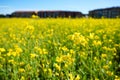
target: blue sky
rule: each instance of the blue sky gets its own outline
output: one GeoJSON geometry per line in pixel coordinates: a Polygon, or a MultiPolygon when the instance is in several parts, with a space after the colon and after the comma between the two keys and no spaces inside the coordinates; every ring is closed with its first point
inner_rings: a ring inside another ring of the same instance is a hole
{"type": "Polygon", "coordinates": [[[15,11],[28,10],[66,10],[75,11],[79,11],[86,14],[90,10],[101,8],[112,7],[120,6],[120,0],[0,0],[0,14],[5,14],[9,13],[9,14],[15,11]]]}

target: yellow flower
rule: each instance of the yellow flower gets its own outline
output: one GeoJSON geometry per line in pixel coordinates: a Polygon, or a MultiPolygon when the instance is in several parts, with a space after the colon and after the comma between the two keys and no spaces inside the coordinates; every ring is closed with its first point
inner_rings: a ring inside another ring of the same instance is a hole
{"type": "Polygon", "coordinates": [[[68,68],[68,65],[66,64],[63,66],[66,68],[68,68]]]}
{"type": "Polygon", "coordinates": [[[111,48],[105,46],[101,48],[103,48],[103,49],[107,51],[111,51],[111,48]]]}
{"type": "Polygon", "coordinates": [[[10,52],[6,55],[11,56],[17,57],[15,56],[19,55],[15,52],[10,52]]]}
{"type": "Polygon", "coordinates": [[[52,71],[49,67],[48,72],[49,72],[49,76],[52,76],[52,71]]]}
{"type": "Polygon", "coordinates": [[[55,63],[54,65],[57,70],[60,71],[61,69],[61,67],[57,64],[55,63]]]}
{"type": "Polygon", "coordinates": [[[25,31],[32,33],[33,33],[34,29],[34,26],[30,25],[27,25],[26,29],[25,27],[25,31]]]}
{"type": "Polygon", "coordinates": [[[62,47],[63,52],[64,51],[68,51],[68,49],[65,45],[64,47],[62,47]]]}
{"type": "Polygon", "coordinates": [[[21,73],[25,72],[25,69],[21,68],[17,70],[19,71],[17,72],[21,73]]]}
{"type": "Polygon", "coordinates": [[[110,76],[114,75],[113,74],[113,72],[109,71],[105,72],[110,76]]]}
{"type": "Polygon", "coordinates": [[[59,76],[59,73],[56,72],[55,75],[58,76],[59,76]]]}
{"type": "Polygon", "coordinates": [[[72,73],[67,74],[69,75],[70,79],[70,80],[74,80],[74,75],[73,77],[72,73]]]}
{"type": "Polygon", "coordinates": [[[20,80],[25,80],[25,77],[23,76],[22,75],[20,80]]]}
{"type": "Polygon", "coordinates": [[[80,33],[76,32],[74,34],[75,37],[79,37],[80,35],[80,33]]]}
{"type": "Polygon", "coordinates": [[[17,54],[18,53],[24,52],[23,51],[21,48],[17,47],[16,50],[17,54]]]}
{"type": "Polygon", "coordinates": [[[108,64],[111,65],[112,63],[112,61],[109,61],[108,64]]]}
{"type": "Polygon", "coordinates": [[[98,64],[99,64],[99,59],[96,57],[94,57],[94,62],[98,64]]]}
{"type": "Polygon", "coordinates": [[[70,48],[70,53],[73,54],[75,53],[75,51],[71,49],[70,48]]]}
{"type": "Polygon", "coordinates": [[[42,49],[43,54],[48,54],[47,50],[46,49],[42,49]]]}
{"type": "Polygon", "coordinates": [[[48,72],[47,71],[46,67],[45,69],[44,67],[44,73],[48,72]]]}
{"type": "Polygon", "coordinates": [[[48,51],[46,49],[42,49],[38,47],[35,47],[33,48],[41,54],[48,54],[48,51]]]}
{"type": "Polygon", "coordinates": [[[23,62],[20,62],[19,65],[22,66],[26,63],[23,62]]]}
{"type": "Polygon", "coordinates": [[[73,41],[75,37],[74,35],[68,35],[68,37],[67,38],[73,41]]]}
{"type": "Polygon", "coordinates": [[[103,58],[107,58],[107,54],[103,54],[105,53],[101,54],[102,59],[103,58]]]}
{"type": "Polygon", "coordinates": [[[80,80],[80,76],[78,74],[77,77],[76,76],[75,80],[80,80]]]}
{"type": "Polygon", "coordinates": [[[102,67],[106,70],[108,70],[109,66],[107,65],[106,65],[102,67]]]}
{"type": "Polygon", "coordinates": [[[86,41],[89,39],[87,39],[82,35],[79,34],[81,33],[74,33],[73,35],[75,36],[74,40],[73,40],[76,45],[79,44],[83,45],[84,46],[89,43],[86,41]]]}
{"type": "Polygon", "coordinates": [[[34,30],[34,27],[30,25],[29,24],[26,28],[26,29],[33,30],[34,30]]]}
{"type": "Polygon", "coordinates": [[[0,52],[5,52],[6,50],[4,48],[0,48],[0,52]]]}
{"type": "Polygon", "coordinates": [[[12,59],[7,61],[9,62],[8,63],[14,64],[15,66],[16,62],[12,59]]]}
{"type": "Polygon", "coordinates": [[[120,76],[119,78],[116,74],[115,76],[115,80],[120,80],[120,76]]]}
{"type": "Polygon", "coordinates": [[[39,55],[35,54],[31,53],[30,56],[32,58],[34,58],[38,56],[39,55]]]}
{"type": "Polygon", "coordinates": [[[103,44],[101,43],[103,42],[94,40],[93,43],[94,46],[98,46],[103,44]]]}
{"type": "Polygon", "coordinates": [[[95,34],[94,33],[90,33],[89,37],[90,39],[94,39],[95,34]]]}
{"type": "Polygon", "coordinates": [[[60,63],[62,62],[62,59],[60,57],[56,57],[56,61],[60,63]]]}

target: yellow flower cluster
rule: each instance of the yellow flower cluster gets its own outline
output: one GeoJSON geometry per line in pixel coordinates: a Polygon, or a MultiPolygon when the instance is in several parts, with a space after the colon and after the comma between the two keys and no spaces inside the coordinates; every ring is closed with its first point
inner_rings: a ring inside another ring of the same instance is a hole
{"type": "Polygon", "coordinates": [[[20,55],[23,51],[21,48],[16,45],[15,47],[14,45],[14,51],[13,49],[9,49],[9,53],[8,51],[7,56],[12,56],[17,57],[15,56],[20,56],[20,55]]]}
{"type": "Polygon", "coordinates": [[[40,55],[41,54],[48,54],[47,50],[46,49],[42,49],[38,47],[34,47],[35,51],[38,51],[40,55]]]}
{"type": "Polygon", "coordinates": [[[61,56],[56,58],[56,61],[59,63],[65,62],[66,64],[70,64],[74,63],[74,58],[71,58],[73,57],[69,54],[65,55],[61,55],[61,56]]]}
{"type": "Polygon", "coordinates": [[[4,48],[0,48],[0,52],[5,52],[6,50],[4,48]]]}
{"type": "Polygon", "coordinates": [[[87,40],[84,36],[79,33],[75,32],[74,34],[70,36],[70,38],[73,42],[74,41],[75,44],[80,44],[84,46],[88,44],[87,41],[87,40]]]}
{"type": "MultiPolygon", "coordinates": [[[[120,20],[119,18],[115,19],[105,19],[79,18],[72,19],[60,18],[53,19],[49,18],[45,19],[38,19],[18,18],[20,19],[15,18],[7,19],[9,18],[4,19],[0,18],[0,79],[3,80],[120,80],[120,71],[119,73],[120,66],[119,62],[120,58],[120,24],[120,20]]],[[[31,16],[35,18],[37,16],[31,16]]]]}

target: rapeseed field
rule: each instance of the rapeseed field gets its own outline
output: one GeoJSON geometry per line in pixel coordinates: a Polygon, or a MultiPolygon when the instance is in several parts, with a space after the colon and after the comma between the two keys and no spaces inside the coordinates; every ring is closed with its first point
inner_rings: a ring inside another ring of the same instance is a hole
{"type": "Polygon", "coordinates": [[[75,19],[67,18],[69,19],[64,18],[50,19],[52,18],[42,19],[35,19],[29,18],[31,19],[23,18],[6,18],[2,19],[1,17],[0,22],[0,80],[120,80],[120,61],[119,63],[120,57],[120,19],[94,19],[90,18],[86,19],[86,18],[75,19]]]}

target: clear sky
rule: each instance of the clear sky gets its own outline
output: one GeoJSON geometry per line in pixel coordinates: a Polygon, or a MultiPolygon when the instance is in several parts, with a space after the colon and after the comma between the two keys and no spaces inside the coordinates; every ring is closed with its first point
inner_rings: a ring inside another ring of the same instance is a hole
{"type": "Polygon", "coordinates": [[[0,14],[5,14],[9,13],[9,14],[15,11],[28,10],[26,11],[31,10],[66,10],[75,11],[79,11],[85,14],[87,14],[89,10],[97,9],[100,8],[113,7],[120,6],[120,0],[0,0],[0,14]]]}

